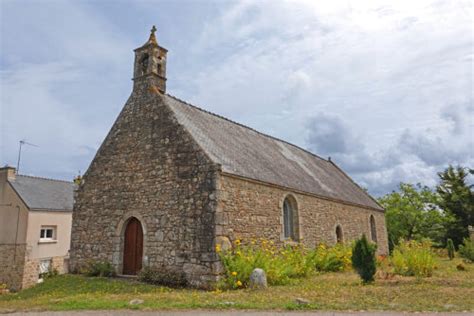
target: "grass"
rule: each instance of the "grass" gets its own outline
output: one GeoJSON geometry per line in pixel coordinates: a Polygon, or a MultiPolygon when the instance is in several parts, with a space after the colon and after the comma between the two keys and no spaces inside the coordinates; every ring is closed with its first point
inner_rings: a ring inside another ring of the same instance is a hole
{"type": "Polygon", "coordinates": [[[172,289],[165,287],[159,287],[126,280],[99,278],[90,278],[79,275],[65,275],[54,277],[34,287],[17,293],[0,295],[0,312],[27,310],[56,310],[141,309],[146,310],[169,309],[250,309],[273,310],[311,309],[326,310],[384,310],[407,311],[474,311],[474,264],[465,264],[467,271],[457,271],[456,266],[462,260],[437,259],[437,268],[432,277],[426,278],[406,277],[396,276],[388,280],[377,279],[372,285],[362,285],[357,275],[353,272],[325,273],[298,280],[288,285],[271,287],[263,291],[242,290],[220,291],[204,291],[189,289],[172,289]],[[298,305],[293,301],[299,297],[310,301],[309,305],[298,305]],[[145,303],[138,305],[128,305],[131,299],[142,299],[145,303]]]}

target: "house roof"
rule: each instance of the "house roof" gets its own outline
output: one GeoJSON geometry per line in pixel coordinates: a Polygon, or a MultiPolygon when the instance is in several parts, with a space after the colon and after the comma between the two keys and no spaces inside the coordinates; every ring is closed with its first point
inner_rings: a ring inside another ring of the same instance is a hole
{"type": "Polygon", "coordinates": [[[8,181],[27,206],[32,210],[72,211],[73,207],[73,199],[74,183],[70,182],[43,178],[20,175],[16,175],[15,179],[9,179],[8,181]]]}
{"type": "Polygon", "coordinates": [[[261,133],[255,130],[189,104],[170,95],[164,95],[163,100],[173,111],[179,123],[185,127],[200,146],[214,162],[220,164],[223,172],[268,183],[277,185],[327,198],[381,210],[384,209],[338,167],[333,162],[326,160],[292,144],[261,133]]]}

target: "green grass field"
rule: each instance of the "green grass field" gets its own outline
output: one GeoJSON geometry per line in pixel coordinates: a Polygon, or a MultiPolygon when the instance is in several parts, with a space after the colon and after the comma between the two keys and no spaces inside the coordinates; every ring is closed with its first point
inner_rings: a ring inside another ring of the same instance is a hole
{"type": "Polygon", "coordinates": [[[309,278],[297,280],[291,285],[275,286],[262,291],[243,290],[221,291],[204,291],[189,289],[173,289],[148,285],[132,281],[118,279],[90,278],[78,275],[64,275],[51,278],[36,286],[17,293],[0,295],[0,312],[30,310],[141,309],[147,310],[162,309],[250,309],[271,310],[300,309],[335,310],[383,310],[406,311],[474,311],[474,264],[465,264],[467,271],[457,271],[456,266],[461,260],[439,259],[438,267],[432,277],[421,279],[397,276],[386,280],[378,279],[372,285],[362,285],[357,275],[352,272],[318,274],[309,278]],[[300,306],[294,302],[295,298],[303,298],[309,301],[309,305],[300,306]],[[145,303],[138,305],[128,305],[131,299],[142,299],[145,303]]]}

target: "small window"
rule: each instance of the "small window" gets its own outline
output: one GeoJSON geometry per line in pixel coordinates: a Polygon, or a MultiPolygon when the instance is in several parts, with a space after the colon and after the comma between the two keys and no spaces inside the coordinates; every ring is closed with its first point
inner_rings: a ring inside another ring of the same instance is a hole
{"type": "Polygon", "coordinates": [[[339,243],[343,243],[343,233],[342,229],[340,225],[337,225],[336,230],[336,242],[339,243]]]}
{"type": "Polygon", "coordinates": [[[51,241],[56,239],[56,228],[51,226],[47,227],[43,226],[40,231],[40,241],[51,241]]]}
{"type": "Polygon", "coordinates": [[[144,54],[140,61],[140,67],[141,75],[145,75],[147,71],[149,61],[149,57],[148,54],[144,54]]]}
{"type": "Polygon", "coordinates": [[[287,239],[298,240],[298,217],[296,205],[296,201],[288,196],[284,201],[283,206],[283,218],[284,228],[283,226],[284,234],[284,238],[287,239]]]}
{"type": "Polygon", "coordinates": [[[377,243],[377,237],[376,226],[375,219],[373,215],[370,215],[370,224],[371,238],[373,242],[377,243]]]}

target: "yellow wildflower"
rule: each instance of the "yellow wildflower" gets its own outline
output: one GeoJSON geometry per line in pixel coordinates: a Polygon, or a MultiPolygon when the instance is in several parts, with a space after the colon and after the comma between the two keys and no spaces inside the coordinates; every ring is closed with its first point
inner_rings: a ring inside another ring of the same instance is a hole
{"type": "Polygon", "coordinates": [[[233,275],[231,276],[236,276],[237,275],[237,271],[236,273],[235,271],[231,273],[233,275]]]}
{"type": "Polygon", "coordinates": [[[239,279],[236,283],[236,284],[238,287],[242,286],[242,283],[239,279]]]}
{"type": "Polygon", "coordinates": [[[215,246],[215,250],[218,254],[221,250],[221,247],[219,244],[215,246]]]}
{"type": "Polygon", "coordinates": [[[237,239],[235,242],[235,243],[238,247],[241,243],[240,239],[237,239]]]}

